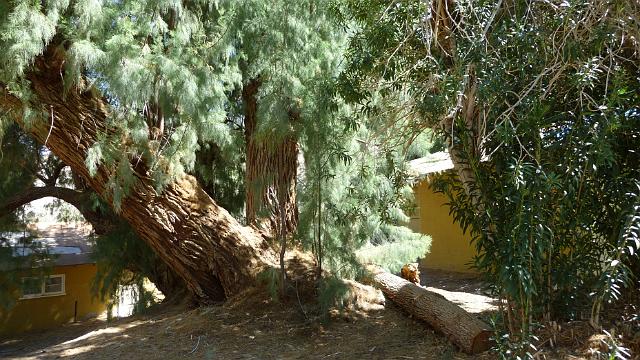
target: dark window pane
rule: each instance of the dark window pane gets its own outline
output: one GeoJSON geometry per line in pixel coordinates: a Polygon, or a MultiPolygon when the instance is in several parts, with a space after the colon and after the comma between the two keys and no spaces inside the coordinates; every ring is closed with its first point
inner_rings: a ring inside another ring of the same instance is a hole
{"type": "Polygon", "coordinates": [[[23,296],[34,295],[40,294],[42,289],[41,284],[42,284],[39,278],[31,277],[27,277],[29,278],[23,278],[22,281],[22,288],[23,296]]]}
{"type": "Polygon", "coordinates": [[[45,284],[45,293],[56,293],[63,292],[63,278],[61,277],[51,277],[46,279],[45,284]]]}

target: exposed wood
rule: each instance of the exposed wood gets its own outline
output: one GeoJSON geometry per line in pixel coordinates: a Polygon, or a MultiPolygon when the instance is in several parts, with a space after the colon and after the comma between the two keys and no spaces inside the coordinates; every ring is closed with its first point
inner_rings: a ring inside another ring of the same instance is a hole
{"type": "MultiPolygon", "coordinates": [[[[256,280],[256,276],[267,267],[273,266],[276,262],[274,253],[264,238],[251,228],[242,226],[229,213],[214,202],[191,176],[185,176],[167,187],[162,193],[158,193],[150,176],[143,172],[136,174],[136,185],[131,188],[129,196],[122,200],[120,214],[172,270],[181,277],[198,300],[204,303],[218,301],[237,293],[256,280]]],[[[30,106],[42,110],[47,116],[49,121],[37,120],[27,127],[22,116],[23,104],[0,84],[0,108],[11,113],[20,126],[46,146],[99,194],[108,204],[113,205],[113,192],[107,187],[115,169],[103,165],[99,166],[95,176],[90,176],[85,160],[88,150],[97,140],[99,134],[113,134],[112,130],[106,127],[109,105],[95,90],[81,93],[74,89],[65,92],[63,82],[64,49],[51,44],[43,55],[37,58],[27,76],[31,83],[33,96],[30,106]]]]}
{"type": "Polygon", "coordinates": [[[424,288],[374,266],[369,266],[368,269],[372,275],[371,280],[374,285],[380,288],[387,297],[406,311],[417,318],[425,321],[436,330],[447,336],[450,340],[462,350],[470,354],[476,354],[488,350],[490,346],[490,338],[491,334],[486,324],[455,304],[447,300],[441,295],[424,288]]]}

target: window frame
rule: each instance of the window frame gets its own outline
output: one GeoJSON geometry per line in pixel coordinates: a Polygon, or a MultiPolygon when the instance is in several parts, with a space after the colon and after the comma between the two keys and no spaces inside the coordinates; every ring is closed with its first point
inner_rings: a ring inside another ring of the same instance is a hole
{"type": "MultiPolygon", "coordinates": [[[[20,300],[27,299],[41,298],[45,297],[62,296],[66,294],[65,274],[51,274],[53,275],[45,276],[40,285],[40,292],[33,294],[21,295],[20,300]],[[47,280],[52,278],[61,278],[61,290],[56,292],[46,292],[47,280]]],[[[26,279],[32,279],[37,277],[22,277],[23,284],[26,279]]]]}

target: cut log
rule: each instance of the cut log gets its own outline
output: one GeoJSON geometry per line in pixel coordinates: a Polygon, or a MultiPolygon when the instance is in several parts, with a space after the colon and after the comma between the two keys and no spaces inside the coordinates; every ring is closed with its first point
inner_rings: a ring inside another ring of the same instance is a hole
{"type": "Polygon", "coordinates": [[[436,330],[444,334],[463,351],[470,354],[476,354],[488,350],[491,344],[490,340],[491,332],[486,324],[455,304],[449,301],[439,294],[428,290],[390,273],[376,266],[371,266],[367,268],[372,273],[371,280],[375,286],[381,289],[386,296],[404,310],[419,319],[425,321],[436,330]]]}

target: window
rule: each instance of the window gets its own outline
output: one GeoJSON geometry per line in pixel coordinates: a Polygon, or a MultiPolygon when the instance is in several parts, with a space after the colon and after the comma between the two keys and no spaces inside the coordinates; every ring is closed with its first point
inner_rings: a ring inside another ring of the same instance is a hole
{"type": "Polygon", "coordinates": [[[22,283],[23,297],[28,297],[36,295],[36,296],[40,294],[42,289],[42,284],[41,279],[33,277],[22,278],[22,283]]]}
{"type": "Polygon", "coordinates": [[[61,295],[65,294],[65,274],[49,275],[43,279],[38,277],[26,277],[22,279],[22,290],[23,294],[21,298],[23,299],[61,295]]]}

